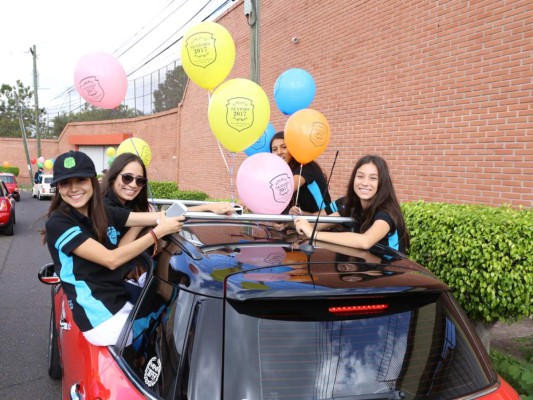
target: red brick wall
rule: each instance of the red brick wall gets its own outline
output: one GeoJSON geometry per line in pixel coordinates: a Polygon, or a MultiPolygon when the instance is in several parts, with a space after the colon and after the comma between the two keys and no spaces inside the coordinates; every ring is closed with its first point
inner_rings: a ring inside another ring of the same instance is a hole
{"type": "MultiPolygon", "coordinates": [[[[318,89],[312,107],[324,113],[333,131],[328,148],[317,160],[329,174],[335,151],[340,152],[331,183],[334,197],[342,194],[355,161],[364,154],[376,152],[388,160],[400,201],[419,200],[496,205],[507,204],[529,207],[533,204],[533,8],[529,0],[434,0],[304,1],[260,0],[260,84],[271,100],[271,123],[280,131],[286,120],[273,101],[273,88],[278,75],[290,68],[304,68],[313,75],[318,89]],[[293,45],[291,37],[299,37],[299,43],[293,45]]],[[[157,180],[177,179],[181,188],[204,191],[217,198],[237,197],[234,179],[245,155],[220,151],[207,122],[208,92],[190,82],[181,108],[173,112],[126,121],[113,122],[70,125],[64,134],[128,132],[147,140],[155,156],[149,171],[150,177],[157,180]]],[[[236,45],[236,63],[229,78],[249,78],[249,27],[243,13],[242,1],[236,1],[234,7],[218,21],[231,32],[236,45]]],[[[7,139],[0,142],[3,154],[4,142],[13,152],[16,146],[7,139]]]]}
{"type": "MultiPolygon", "coordinates": [[[[341,1],[329,2],[261,0],[261,85],[271,99],[276,78],[288,68],[299,67],[308,70],[315,78],[317,89],[315,100],[311,106],[325,114],[332,127],[332,137],[327,149],[318,161],[329,171],[336,150],[341,151],[331,183],[333,194],[342,194],[354,162],[363,154],[378,153],[389,161],[400,199],[492,204],[508,203],[529,206],[533,205],[533,57],[533,9],[530,2],[517,1],[341,1]],[[292,44],[291,37],[299,37],[300,43],[292,44]]],[[[203,174],[194,162],[199,156],[203,163],[220,157],[214,149],[210,154],[182,153],[181,159],[188,173],[180,176],[181,188],[204,187],[209,193],[222,195],[228,191],[228,174],[224,166],[217,160],[208,174],[203,174]]],[[[201,141],[216,149],[206,121],[205,92],[191,83],[183,109],[183,124],[194,128],[194,133],[184,135],[184,142],[201,141]]],[[[242,4],[218,21],[231,32],[237,44],[237,63],[230,77],[247,77],[249,69],[249,29],[243,22],[242,4]]],[[[272,122],[276,129],[282,129],[286,120],[271,100],[272,122]]],[[[237,156],[236,169],[242,158],[237,156]]]]}

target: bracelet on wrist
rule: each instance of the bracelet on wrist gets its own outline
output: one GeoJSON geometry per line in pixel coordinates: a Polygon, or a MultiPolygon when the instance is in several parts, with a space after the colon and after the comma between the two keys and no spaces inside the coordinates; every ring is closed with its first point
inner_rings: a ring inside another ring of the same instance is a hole
{"type": "Polygon", "coordinates": [[[154,241],[154,248],[153,252],[152,257],[155,256],[158,250],[158,238],[154,230],[150,230],[150,233],[154,241]]]}

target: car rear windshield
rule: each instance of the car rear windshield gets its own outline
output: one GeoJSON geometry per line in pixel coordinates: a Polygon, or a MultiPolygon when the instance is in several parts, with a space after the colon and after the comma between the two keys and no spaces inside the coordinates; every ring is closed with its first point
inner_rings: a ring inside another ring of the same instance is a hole
{"type": "Polygon", "coordinates": [[[53,178],[54,177],[44,177],[43,182],[43,183],[50,184],[52,182],[53,178]]]}
{"type": "Polygon", "coordinates": [[[305,301],[260,301],[232,302],[226,309],[225,355],[224,362],[224,398],[281,400],[326,399],[360,398],[407,399],[449,399],[475,392],[490,385],[491,373],[478,354],[479,350],[471,341],[462,323],[454,318],[455,306],[446,293],[376,299],[305,301]]]}
{"type": "Polygon", "coordinates": [[[11,176],[0,176],[0,180],[6,183],[14,183],[14,178],[11,176]]]}

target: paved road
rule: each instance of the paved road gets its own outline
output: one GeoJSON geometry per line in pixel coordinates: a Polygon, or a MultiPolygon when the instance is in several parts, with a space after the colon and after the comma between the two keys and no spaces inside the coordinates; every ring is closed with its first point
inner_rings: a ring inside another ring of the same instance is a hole
{"type": "Polygon", "coordinates": [[[39,230],[44,225],[44,217],[51,202],[33,199],[30,192],[23,192],[21,201],[16,204],[16,217],[15,234],[11,237],[0,235],[0,388],[0,399],[5,400],[33,399],[44,400],[61,398],[61,382],[50,379],[47,374],[47,359],[48,329],[50,306],[50,287],[38,282],[37,275],[40,266],[51,260],[46,246],[41,245],[39,230]]]}

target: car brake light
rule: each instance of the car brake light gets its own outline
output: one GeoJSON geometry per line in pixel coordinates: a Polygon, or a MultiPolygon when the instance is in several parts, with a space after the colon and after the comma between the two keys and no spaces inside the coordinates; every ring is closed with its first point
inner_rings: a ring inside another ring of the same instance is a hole
{"type": "Polygon", "coordinates": [[[0,202],[0,211],[8,211],[8,206],[6,200],[2,199],[0,202]]]}
{"type": "Polygon", "coordinates": [[[336,315],[355,315],[370,314],[374,314],[383,312],[388,309],[389,305],[387,304],[375,304],[373,305],[347,306],[333,307],[329,307],[329,312],[336,315]]]}

